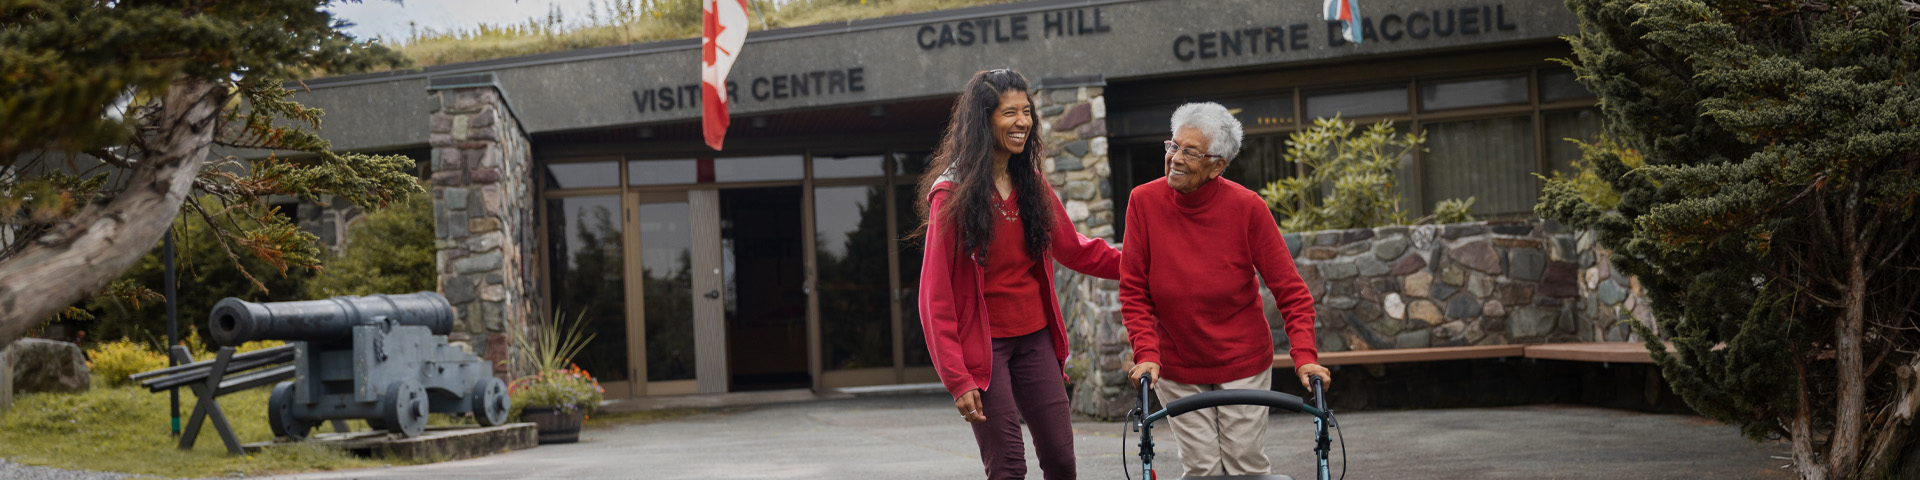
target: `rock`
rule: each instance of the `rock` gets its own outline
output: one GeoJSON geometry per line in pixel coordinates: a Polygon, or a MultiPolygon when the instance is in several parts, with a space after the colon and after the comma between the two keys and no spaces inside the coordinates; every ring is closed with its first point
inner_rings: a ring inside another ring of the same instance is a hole
{"type": "Polygon", "coordinates": [[[1070,220],[1077,222],[1082,222],[1091,214],[1085,202],[1074,200],[1066,201],[1064,207],[1068,214],[1070,220]]]}
{"type": "Polygon", "coordinates": [[[1393,237],[1384,239],[1374,242],[1373,249],[1373,253],[1378,260],[1385,261],[1392,261],[1404,254],[1409,245],[1409,241],[1403,237],[1393,237]]]}
{"type": "Polygon", "coordinates": [[[1054,165],[1053,171],[1057,172],[1076,171],[1084,170],[1084,164],[1079,158],[1072,156],[1064,155],[1061,155],[1050,158],[1054,165]]]}
{"type": "Polygon", "coordinates": [[[1331,248],[1315,246],[1306,248],[1305,257],[1312,260],[1328,260],[1336,257],[1339,255],[1337,250],[1331,248]]]}
{"type": "Polygon", "coordinates": [[[1375,276],[1384,275],[1390,272],[1390,268],[1386,264],[1375,258],[1370,256],[1361,256],[1355,262],[1361,276],[1375,276]]]}
{"type": "Polygon", "coordinates": [[[58,393],[84,392],[90,388],[90,371],[80,348],[76,344],[33,338],[22,338],[6,348],[12,368],[12,392],[16,394],[49,392],[58,393]]]}
{"type": "Polygon", "coordinates": [[[1417,254],[1412,255],[1407,255],[1394,263],[1389,272],[1390,275],[1397,276],[1405,276],[1423,270],[1427,265],[1426,259],[1417,254]]]}
{"type": "Polygon", "coordinates": [[[1092,117],[1095,119],[1102,119],[1106,117],[1106,105],[1104,101],[1104,95],[1100,95],[1092,98],[1089,102],[1091,109],[1092,117]]]}
{"type": "Polygon", "coordinates": [[[1425,348],[1430,346],[1430,332],[1427,330],[1417,330],[1402,333],[1396,336],[1395,343],[1395,348],[1425,348]]]}
{"type": "Polygon", "coordinates": [[[1301,239],[1300,234],[1296,233],[1283,234],[1283,240],[1290,255],[1297,257],[1301,253],[1301,239]]]}
{"type": "MultiPolygon", "coordinates": [[[[1105,134],[1104,126],[1106,122],[1095,122],[1102,126],[1100,132],[1101,136],[1089,139],[1089,150],[1091,155],[1104,157],[1109,153],[1109,143],[1105,134]]],[[[1109,175],[1103,173],[1100,176],[1105,177],[1109,175]]]]}
{"type": "Polygon", "coordinates": [[[1405,330],[1405,326],[1404,321],[1384,318],[1377,318],[1371,324],[1373,329],[1383,336],[1394,336],[1405,330]]]}
{"type": "Polygon", "coordinates": [[[1581,267],[1591,267],[1595,262],[1595,255],[1590,251],[1584,251],[1579,254],[1578,263],[1581,267]]]}
{"type": "Polygon", "coordinates": [[[1438,300],[1445,300],[1454,296],[1459,290],[1459,288],[1443,283],[1439,283],[1432,286],[1431,298],[1438,300]]]}
{"type": "Polygon", "coordinates": [[[1552,260],[1556,261],[1567,262],[1573,262],[1577,260],[1579,253],[1573,240],[1565,236],[1556,236],[1550,243],[1552,260]]]}
{"type": "Polygon", "coordinates": [[[1046,117],[1050,117],[1064,113],[1065,107],[1061,105],[1050,105],[1040,109],[1039,116],[1046,117]]]}
{"type": "Polygon", "coordinates": [[[1066,195],[1069,199],[1082,201],[1086,201],[1094,199],[1097,192],[1096,186],[1094,182],[1086,181],[1078,181],[1074,182],[1070,182],[1066,190],[1066,195]]]}
{"type": "Polygon", "coordinates": [[[1454,297],[1447,302],[1446,316],[1452,318],[1471,318],[1480,316],[1481,312],[1481,302],[1473,297],[1463,295],[1454,297]]]}
{"type": "Polygon", "coordinates": [[[1623,289],[1613,282],[1602,282],[1598,289],[1599,299],[1606,305],[1610,306],[1620,304],[1626,297],[1627,292],[1623,289]]]}
{"type": "Polygon", "coordinates": [[[1440,323],[1444,320],[1444,316],[1439,306],[1430,301],[1424,300],[1416,300],[1408,305],[1408,309],[1407,316],[1412,319],[1416,319],[1424,322],[1429,325],[1436,325],[1440,323]]]}
{"type": "Polygon", "coordinates": [[[1491,239],[1494,246],[1505,249],[1516,248],[1531,248],[1538,249],[1543,247],[1541,241],[1530,239],[1521,239],[1500,237],[1491,239]]]}
{"type": "Polygon", "coordinates": [[[1353,243],[1374,238],[1374,233],[1372,229],[1362,228],[1360,229],[1350,229],[1341,232],[1341,243],[1353,243]]]}
{"type": "Polygon", "coordinates": [[[1536,249],[1513,249],[1508,252],[1508,275],[1517,280],[1534,281],[1540,280],[1546,266],[1549,262],[1547,255],[1536,249]]]}
{"type": "Polygon", "coordinates": [[[1392,348],[1393,344],[1376,332],[1364,322],[1352,315],[1340,315],[1343,321],[1360,342],[1364,343],[1373,349],[1383,349],[1392,348]]]}
{"type": "Polygon", "coordinates": [[[467,208],[468,193],[468,188],[451,187],[443,189],[444,201],[447,208],[455,210],[463,210],[467,208]]]}
{"type": "Polygon", "coordinates": [[[440,287],[440,292],[450,304],[457,306],[473,300],[478,296],[475,284],[469,277],[461,276],[443,277],[440,287]]]}
{"type": "Polygon", "coordinates": [[[1466,271],[1461,268],[1459,264],[1452,262],[1447,262],[1440,268],[1438,277],[1441,283],[1454,286],[1460,286],[1464,285],[1466,277],[1466,271]]]}
{"type": "Polygon", "coordinates": [[[1509,223],[1499,223],[1490,225],[1494,233],[1506,235],[1527,235],[1531,233],[1534,228],[1531,224],[1524,222],[1513,222],[1509,223]]]}
{"type": "Polygon", "coordinates": [[[1054,131],[1069,131],[1091,120],[1092,118],[1090,104],[1077,104],[1066,111],[1052,127],[1054,131]]]}
{"type": "Polygon", "coordinates": [[[499,269],[502,265],[502,254],[498,251],[484,254],[468,256],[455,261],[455,270],[463,274],[485,272],[499,269]]]}
{"type": "Polygon", "coordinates": [[[1551,333],[1559,319],[1559,313],[1534,307],[1522,307],[1510,313],[1508,320],[1509,333],[1515,339],[1541,336],[1551,333]]]}
{"type": "Polygon", "coordinates": [[[1349,309],[1353,307],[1358,303],[1356,299],[1345,296],[1327,297],[1323,302],[1329,307],[1337,309],[1349,309]]]}
{"type": "Polygon", "coordinates": [[[1579,286],[1575,277],[1577,269],[1574,265],[1556,262],[1550,264],[1543,275],[1538,290],[1539,295],[1554,297],[1573,297],[1579,294],[1579,286]]]}
{"type": "Polygon", "coordinates": [[[1404,282],[1404,291],[1408,296],[1415,297],[1428,297],[1431,293],[1431,287],[1432,275],[1424,271],[1418,271],[1405,277],[1404,282]]]}
{"type": "Polygon", "coordinates": [[[1330,280],[1339,280],[1355,277],[1358,273],[1358,268],[1351,262],[1328,262],[1320,265],[1321,274],[1330,280]]]}
{"type": "Polygon", "coordinates": [[[1468,291],[1476,298],[1487,298],[1493,291],[1493,281],[1491,277],[1479,274],[1475,274],[1469,279],[1468,286],[1468,291]]]}
{"type": "Polygon", "coordinates": [[[1367,252],[1371,249],[1371,241],[1362,240],[1343,244],[1339,250],[1342,255],[1356,255],[1367,252]]]}
{"type": "Polygon", "coordinates": [[[1453,321],[1435,327],[1432,332],[1433,336],[1445,339],[1451,339],[1460,337],[1465,334],[1467,327],[1467,322],[1463,321],[1453,321]]]}
{"type": "Polygon", "coordinates": [[[1450,240],[1462,237],[1484,234],[1487,230],[1486,225],[1482,223],[1465,223],[1461,224],[1446,225],[1442,237],[1450,240]]]}
{"type": "Polygon", "coordinates": [[[1577,249],[1584,252],[1592,250],[1596,242],[1597,231],[1586,230],[1579,233],[1577,240],[1577,249]]]}
{"type": "Polygon", "coordinates": [[[1320,246],[1331,246],[1338,245],[1340,236],[1338,232],[1321,232],[1316,235],[1315,245],[1320,246]]]}
{"type": "Polygon", "coordinates": [[[1393,319],[1404,319],[1406,316],[1406,311],[1407,307],[1402,297],[1397,293],[1388,293],[1383,301],[1386,316],[1393,319]]]}
{"type": "Polygon", "coordinates": [[[1488,317],[1501,317],[1507,315],[1507,310],[1503,303],[1499,300],[1489,300],[1482,306],[1482,315],[1488,317]]]}
{"type": "Polygon", "coordinates": [[[1106,122],[1102,121],[1090,121],[1075,130],[1076,136],[1081,139],[1094,139],[1103,138],[1107,135],[1106,122]]]}
{"type": "Polygon", "coordinates": [[[1501,274],[1500,259],[1497,250],[1488,242],[1483,240],[1471,242],[1448,250],[1447,255],[1468,268],[1490,274],[1501,274]]]}

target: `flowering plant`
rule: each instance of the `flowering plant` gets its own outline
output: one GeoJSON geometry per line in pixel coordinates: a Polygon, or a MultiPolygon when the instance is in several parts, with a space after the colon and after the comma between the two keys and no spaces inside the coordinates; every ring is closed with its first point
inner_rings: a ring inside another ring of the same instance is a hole
{"type": "Polygon", "coordinates": [[[595,335],[586,331],[583,315],[569,322],[556,313],[553,320],[539,323],[532,327],[533,332],[510,329],[518,363],[517,371],[532,372],[509,383],[509,395],[512,401],[511,416],[518,417],[524,406],[553,407],[563,412],[583,411],[588,414],[596,411],[604,396],[604,390],[590,374],[573,363],[573,359],[595,335]]]}
{"type": "Polygon", "coordinates": [[[543,406],[552,407],[562,412],[583,411],[586,415],[595,412],[604,397],[604,390],[591,375],[576,365],[571,365],[565,369],[544,371],[517,379],[509,385],[509,394],[516,414],[525,406],[543,406]]]}

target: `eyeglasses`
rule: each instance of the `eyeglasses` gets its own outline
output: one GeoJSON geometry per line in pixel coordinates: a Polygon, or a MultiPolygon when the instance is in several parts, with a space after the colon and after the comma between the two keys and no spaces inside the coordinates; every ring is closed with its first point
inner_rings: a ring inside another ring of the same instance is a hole
{"type": "Polygon", "coordinates": [[[1177,153],[1190,159],[1216,159],[1214,160],[1224,159],[1223,155],[1202,154],[1191,148],[1183,148],[1178,144],[1171,140],[1164,141],[1165,152],[1169,154],[1177,153]]]}

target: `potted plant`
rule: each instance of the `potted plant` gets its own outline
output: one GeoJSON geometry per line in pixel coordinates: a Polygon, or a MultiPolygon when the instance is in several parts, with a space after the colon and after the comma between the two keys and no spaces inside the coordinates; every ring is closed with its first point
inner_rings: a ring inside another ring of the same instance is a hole
{"type": "Polygon", "coordinates": [[[534,326],[534,339],[525,332],[513,328],[513,339],[522,371],[531,372],[510,382],[509,390],[514,416],[537,425],[539,444],[576,442],[583,420],[598,408],[603,399],[604,390],[590,374],[572,363],[573,359],[594,336],[584,330],[584,320],[578,316],[573,322],[560,321],[558,313],[555,320],[534,326]]]}

